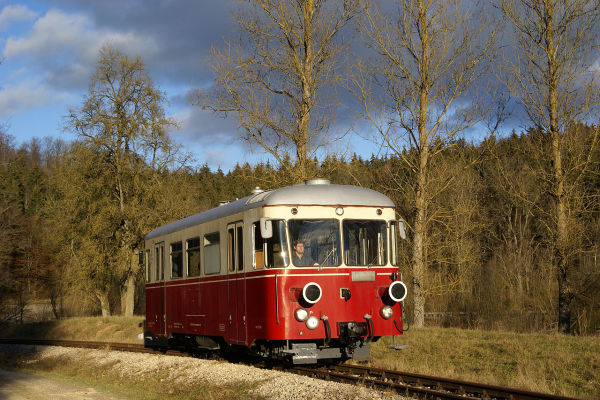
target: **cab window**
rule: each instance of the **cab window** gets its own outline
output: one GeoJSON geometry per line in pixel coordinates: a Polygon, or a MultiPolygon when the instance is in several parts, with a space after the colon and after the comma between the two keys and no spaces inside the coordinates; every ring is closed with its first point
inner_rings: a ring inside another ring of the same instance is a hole
{"type": "Polygon", "coordinates": [[[261,234],[259,222],[254,222],[252,230],[253,234],[253,263],[255,269],[261,269],[265,267],[270,268],[281,268],[289,265],[289,253],[287,249],[287,240],[284,220],[272,220],[273,232],[273,236],[268,239],[264,239],[261,234]]]}

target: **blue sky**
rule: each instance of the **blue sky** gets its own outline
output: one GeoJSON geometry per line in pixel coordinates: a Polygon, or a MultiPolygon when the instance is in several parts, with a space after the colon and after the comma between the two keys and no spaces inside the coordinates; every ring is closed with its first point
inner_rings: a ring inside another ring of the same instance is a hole
{"type": "MultiPolygon", "coordinates": [[[[168,112],[179,124],[179,129],[171,132],[172,138],[194,155],[196,165],[208,164],[213,170],[219,167],[226,171],[237,163],[267,161],[267,156],[256,146],[251,149],[239,139],[236,120],[224,118],[189,104],[188,95],[195,88],[209,88],[214,81],[209,66],[210,46],[222,47],[227,39],[234,39],[236,34],[232,14],[239,5],[237,0],[101,0],[96,1],[74,0],[0,0],[0,121],[7,133],[15,137],[17,145],[35,137],[60,137],[68,141],[75,137],[63,129],[65,116],[70,108],[76,108],[81,105],[97,62],[99,49],[107,44],[131,56],[140,55],[153,81],[168,95],[168,112]]],[[[328,150],[343,157],[355,152],[365,158],[385,154],[385,149],[365,137],[373,137],[373,128],[367,122],[355,119],[348,109],[341,108],[339,117],[330,132],[333,137],[343,135],[342,139],[334,143],[328,150]]],[[[504,133],[528,127],[525,115],[517,113],[502,128],[504,133]]],[[[463,133],[468,140],[479,141],[486,133],[486,128],[481,125],[463,133]]],[[[366,56],[359,42],[353,43],[350,48],[366,56]]],[[[342,101],[347,106],[351,101],[346,94],[342,101]]],[[[506,43],[507,53],[512,54],[510,43],[506,43]]]]}
{"type": "MultiPolygon", "coordinates": [[[[211,0],[195,1],[173,0],[82,1],[78,0],[30,1],[0,0],[0,50],[3,54],[0,69],[0,120],[19,144],[32,138],[50,136],[71,140],[75,136],[63,129],[64,117],[70,108],[76,108],[81,104],[97,61],[99,49],[107,43],[131,56],[140,55],[155,83],[166,93],[169,100],[168,112],[179,122],[180,128],[172,133],[172,137],[194,155],[197,165],[206,163],[213,169],[220,167],[227,170],[238,162],[256,162],[267,158],[259,149],[250,149],[239,140],[235,121],[223,118],[188,104],[187,95],[191,89],[211,86],[212,76],[208,66],[208,57],[211,45],[219,47],[235,33],[231,15],[235,0],[211,0]]],[[[344,153],[356,151],[366,157],[381,151],[377,145],[366,143],[358,137],[348,135],[331,150],[344,153]]],[[[349,124],[340,128],[346,131],[349,124]]]]}

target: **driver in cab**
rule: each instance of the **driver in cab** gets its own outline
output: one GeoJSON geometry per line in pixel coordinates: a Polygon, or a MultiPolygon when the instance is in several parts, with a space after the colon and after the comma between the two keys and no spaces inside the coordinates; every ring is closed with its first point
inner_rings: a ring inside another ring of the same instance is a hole
{"type": "Polygon", "coordinates": [[[311,257],[308,253],[305,253],[304,243],[300,239],[294,243],[293,261],[294,265],[299,266],[311,266],[315,264],[314,260],[311,257]]]}

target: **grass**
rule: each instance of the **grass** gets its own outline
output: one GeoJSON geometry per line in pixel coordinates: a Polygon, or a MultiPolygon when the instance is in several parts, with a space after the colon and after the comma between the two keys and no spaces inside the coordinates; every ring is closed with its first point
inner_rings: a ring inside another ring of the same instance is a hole
{"type": "MultiPolygon", "coordinates": [[[[391,338],[384,338],[372,345],[370,365],[378,367],[481,382],[581,398],[600,399],[600,336],[569,336],[543,333],[519,334],[507,332],[467,330],[450,328],[427,327],[419,329],[413,328],[404,335],[397,337],[397,344],[410,344],[407,349],[397,351],[389,349],[391,338]]],[[[143,331],[138,325],[143,321],[142,317],[125,318],[121,317],[89,317],[7,327],[0,335],[4,337],[51,338],[62,339],[126,342],[142,342],[136,336],[143,331]]],[[[236,396],[237,390],[224,397],[236,396]]],[[[145,382],[141,382],[139,387],[146,388],[145,382]]],[[[160,381],[150,383],[160,386],[160,381]]]]}
{"type": "Polygon", "coordinates": [[[94,387],[97,391],[119,397],[146,400],[161,400],[165,398],[180,400],[188,400],[205,399],[210,400],[237,399],[262,399],[251,393],[252,385],[244,383],[222,386],[191,383],[186,385],[179,382],[175,382],[173,377],[169,378],[166,370],[153,375],[146,374],[133,377],[129,376],[125,379],[109,365],[98,366],[82,360],[78,361],[48,358],[40,360],[31,354],[24,354],[4,353],[0,352],[0,365],[4,368],[17,370],[58,380],[94,387]]]}
{"type": "Polygon", "coordinates": [[[122,342],[129,343],[141,343],[144,341],[137,336],[143,332],[143,328],[139,326],[144,320],[142,316],[126,317],[113,316],[108,318],[96,317],[80,317],[61,320],[3,326],[0,336],[14,338],[14,337],[23,338],[50,339],[122,342]]]}
{"type": "Polygon", "coordinates": [[[392,338],[384,338],[372,346],[370,364],[377,367],[474,381],[581,398],[600,399],[600,336],[569,336],[554,334],[518,334],[507,332],[496,332],[430,327],[418,329],[413,328],[403,336],[397,338],[397,344],[410,344],[407,349],[396,351],[389,348],[392,338]]]}

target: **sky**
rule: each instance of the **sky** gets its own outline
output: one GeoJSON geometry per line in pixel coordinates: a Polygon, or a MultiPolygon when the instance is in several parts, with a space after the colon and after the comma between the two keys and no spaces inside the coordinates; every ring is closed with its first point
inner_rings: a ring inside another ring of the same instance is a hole
{"type": "MultiPolygon", "coordinates": [[[[69,141],[75,139],[73,133],[65,129],[65,117],[70,109],[76,109],[81,106],[99,57],[99,50],[107,44],[131,57],[140,56],[155,84],[165,93],[168,100],[167,113],[178,122],[179,128],[170,132],[172,139],[193,155],[195,165],[207,164],[213,170],[220,168],[227,172],[238,163],[268,161],[267,155],[256,145],[251,149],[241,140],[236,121],[193,106],[188,99],[190,91],[198,88],[207,89],[213,84],[213,74],[209,67],[211,46],[222,48],[227,40],[236,38],[236,29],[231,15],[240,6],[238,0],[20,0],[0,0],[0,125],[19,145],[35,138],[54,137],[69,141]]],[[[366,158],[385,155],[386,149],[374,141],[373,128],[365,121],[356,120],[347,109],[339,112],[338,119],[331,129],[332,136],[344,136],[328,150],[343,156],[356,153],[366,158]]],[[[503,125],[504,132],[526,129],[523,115],[514,114],[514,121],[503,125]]],[[[463,135],[470,141],[483,139],[485,127],[478,126],[463,135]]],[[[352,42],[349,47],[360,52],[361,44],[352,42]]],[[[512,55],[510,43],[503,47],[512,55]]],[[[347,96],[341,103],[348,104],[347,96]]]]}
{"type": "MultiPolygon", "coordinates": [[[[214,79],[208,64],[211,46],[221,47],[227,38],[233,38],[235,31],[231,16],[236,4],[235,0],[208,0],[196,1],[174,0],[107,0],[97,1],[63,0],[43,1],[34,0],[20,1],[0,0],[0,47],[2,64],[0,64],[0,121],[18,145],[37,137],[59,137],[70,142],[75,136],[64,128],[67,110],[81,106],[97,62],[100,48],[108,44],[132,57],[139,54],[156,85],[166,93],[169,103],[166,111],[179,123],[179,129],[171,131],[171,137],[194,155],[196,165],[206,164],[213,169],[221,168],[226,171],[237,163],[266,161],[267,157],[257,148],[250,149],[239,138],[236,122],[190,104],[188,94],[193,88],[209,88],[214,79]]],[[[344,140],[345,151],[355,151],[366,157],[380,152],[380,148],[357,137],[346,136],[344,140]]]]}

